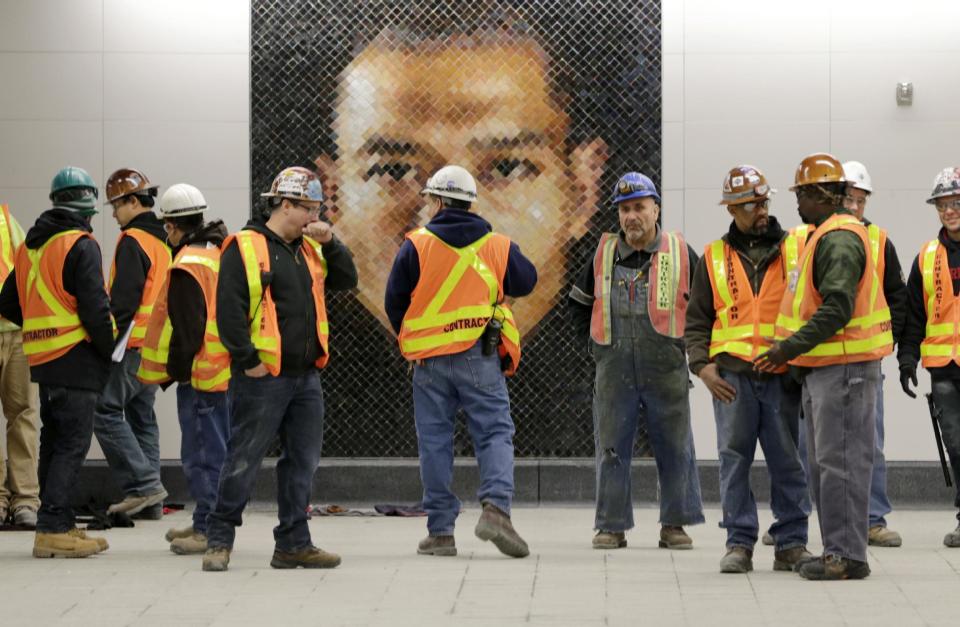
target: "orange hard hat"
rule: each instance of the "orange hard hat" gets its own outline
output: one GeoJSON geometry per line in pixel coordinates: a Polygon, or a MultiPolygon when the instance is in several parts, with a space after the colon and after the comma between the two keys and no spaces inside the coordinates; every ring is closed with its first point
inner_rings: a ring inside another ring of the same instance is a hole
{"type": "Polygon", "coordinates": [[[828,183],[845,182],[842,163],[835,157],[827,153],[814,153],[804,158],[796,170],[794,185],[789,188],[791,192],[801,186],[828,183]]]}
{"type": "Polygon", "coordinates": [[[722,199],[719,205],[736,205],[765,199],[777,191],[771,189],[763,173],[756,167],[749,165],[743,165],[732,168],[725,177],[722,186],[722,199]]]}
{"type": "Polygon", "coordinates": [[[146,192],[157,189],[158,185],[152,185],[147,177],[141,172],[135,169],[127,168],[123,168],[114,172],[109,178],[106,184],[106,200],[111,203],[120,198],[140,192],[146,192]]]}

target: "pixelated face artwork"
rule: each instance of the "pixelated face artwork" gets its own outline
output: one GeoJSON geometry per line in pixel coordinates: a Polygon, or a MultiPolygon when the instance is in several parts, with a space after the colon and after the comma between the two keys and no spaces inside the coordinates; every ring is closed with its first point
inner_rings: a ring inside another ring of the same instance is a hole
{"type": "Polygon", "coordinates": [[[395,256],[406,232],[426,224],[435,212],[429,198],[418,194],[432,173],[446,164],[457,164],[467,169],[476,179],[479,197],[472,209],[517,243],[538,269],[539,283],[533,294],[512,304],[521,332],[530,331],[562,297],[570,243],[585,235],[596,206],[592,195],[602,173],[601,149],[596,143],[571,149],[565,145],[570,120],[550,93],[545,55],[533,42],[470,44],[466,37],[458,46],[456,37],[451,45],[427,49],[400,49],[377,43],[363,50],[342,74],[334,127],[339,153],[334,165],[339,197],[331,216],[340,235],[350,245],[360,276],[359,299],[387,327],[383,306],[384,288],[395,256]]]}

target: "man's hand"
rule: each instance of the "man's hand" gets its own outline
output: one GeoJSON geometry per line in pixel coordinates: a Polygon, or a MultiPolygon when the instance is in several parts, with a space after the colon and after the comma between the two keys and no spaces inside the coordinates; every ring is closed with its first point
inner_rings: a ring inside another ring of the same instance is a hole
{"type": "Polygon", "coordinates": [[[901,386],[905,394],[912,398],[916,398],[917,396],[910,386],[911,382],[915,388],[918,384],[916,370],[916,366],[902,365],[900,368],[900,380],[901,386]]]}
{"type": "Polygon", "coordinates": [[[317,221],[309,224],[304,227],[303,230],[304,235],[308,236],[315,240],[321,244],[325,244],[331,241],[333,236],[332,227],[329,223],[322,221],[317,221]]]}
{"type": "Polygon", "coordinates": [[[728,383],[720,376],[718,368],[715,363],[710,363],[702,368],[698,374],[700,378],[710,391],[714,398],[719,401],[728,404],[734,401],[736,397],[736,389],[728,383]]]}
{"type": "Polygon", "coordinates": [[[755,358],[753,362],[754,369],[762,372],[773,373],[787,362],[786,356],[779,342],[775,342],[768,351],[755,358]]]}
{"type": "Polygon", "coordinates": [[[244,374],[248,377],[253,378],[260,378],[268,375],[269,373],[266,367],[263,363],[259,363],[256,367],[249,369],[244,370],[244,374]]]}

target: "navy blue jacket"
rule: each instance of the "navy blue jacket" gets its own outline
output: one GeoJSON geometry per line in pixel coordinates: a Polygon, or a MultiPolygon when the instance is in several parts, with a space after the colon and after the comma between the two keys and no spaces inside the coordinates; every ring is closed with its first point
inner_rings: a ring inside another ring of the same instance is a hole
{"type": "MultiPolygon", "coordinates": [[[[412,294],[419,280],[420,274],[418,253],[411,241],[407,239],[402,244],[393,265],[387,283],[385,297],[385,310],[395,332],[399,334],[403,319],[410,305],[412,294]]],[[[448,208],[442,210],[426,225],[427,229],[452,247],[459,248],[465,247],[492,231],[491,225],[478,215],[469,211],[448,208]]],[[[521,252],[518,244],[511,242],[503,285],[505,296],[522,297],[531,293],[537,282],[536,268],[521,252]]]]}

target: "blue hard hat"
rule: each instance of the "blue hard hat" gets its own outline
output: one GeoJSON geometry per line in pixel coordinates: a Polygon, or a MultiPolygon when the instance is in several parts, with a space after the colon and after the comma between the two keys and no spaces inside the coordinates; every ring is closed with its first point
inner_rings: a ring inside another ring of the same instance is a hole
{"type": "Polygon", "coordinates": [[[620,177],[616,184],[612,201],[615,205],[627,200],[652,196],[659,205],[661,199],[652,180],[645,175],[637,172],[629,172],[620,177]]]}

